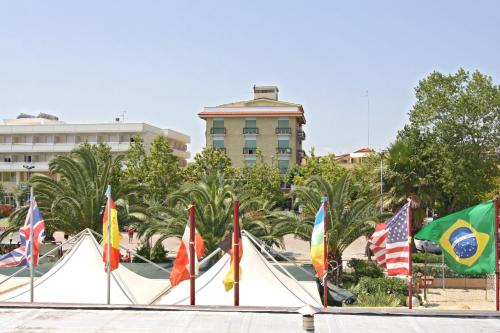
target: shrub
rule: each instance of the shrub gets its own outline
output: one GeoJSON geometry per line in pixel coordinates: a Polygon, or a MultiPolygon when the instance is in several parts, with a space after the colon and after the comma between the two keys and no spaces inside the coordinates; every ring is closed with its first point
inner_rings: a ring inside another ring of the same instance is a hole
{"type": "Polygon", "coordinates": [[[374,295],[378,293],[381,293],[385,295],[391,295],[399,300],[399,304],[404,304],[405,300],[408,295],[408,289],[406,281],[396,278],[382,278],[362,277],[359,282],[352,290],[352,292],[362,299],[367,295],[374,295]]]}
{"type": "MultiPolygon", "coordinates": [[[[151,248],[148,242],[147,241],[140,244],[136,251],[137,254],[147,259],[150,259],[151,248]]],[[[146,262],[137,256],[134,256],[133,258],[133,262],[136,263],[137,263],[146,262]]]]}
{"type": "MultiPolygon", "coordinates": [[[[413,263],[425,263],[425,253],[412,253],[412,259],[413,263]]],[[[439,255],[427,253],[427,263],[441,263],[442,261],[441,255],[439,255]]]]}
{"type": "Polygon", "coordinates": [[[353,283],[358,283],[362,277],[366,277],[379,278],[384,277],[383,271],[376,263],[360,259],[351,259],[348,264],[349,267],[353,269],[352,275],[353,283]]]}
{"type": "Polygon", "coordinates": [[[358,296],[356,306],[367,307],[395,307],[401,305],[401,299],[393,294],[388,294],[381,291],[377,291],[376,293],[370,294],[363,294],[358,296]]]}
{"type": "Polygon", "coordinates": [[[157,263],[164,262],[165,262],[165,260],[167,252],[162,243],[161,242],[157,242],[153,248],[151,252],[150,260],[157,263]]]}

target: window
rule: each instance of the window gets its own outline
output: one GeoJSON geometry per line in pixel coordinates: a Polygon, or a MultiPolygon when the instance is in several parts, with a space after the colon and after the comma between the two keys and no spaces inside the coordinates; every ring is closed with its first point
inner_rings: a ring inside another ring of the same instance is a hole
{"type": "Polygon", "coordinates": [[[287,128],[291,127],[289,125],[289,119],[287,118],[282,118],[278,119],[278,128],[287,128]]]}
{"type": "Polygon", "coordinates": [[[224,128],[224,119],[222,118],[214,118],[213,123],[213,128],[224,128]]]}
{"type": "Polygon", "coordinates": [[[214,139],[213,142],[213,147],[216,148],[224,148],[224,139],[214,139]]]}
{"type": "Polygon", "coordinates": [[[10,156],[6,156],[5,158],[4,156],[4,162],[12,162],[12,158],[10,156]]]}
{"type": "Polygon", "coordinates": [[[30,155],[24,155],[24,162],[29,163],[33,162],[32,161],[32,156],[30,155]]]}
{"type": "Polygon", "coordinates": [[[256,119],[252,119],[254,118],[250,119],[245,119],[245,128],[256,128],[256,119]]]}
{"type": "Polygon", "coordinates": [[[257,146],[256,143],[256,139],[245,139],[245,147],[248,148],[255,148],[256,150],[257,146]]]}
{"type": "Polygon", "coordinates": [[[289,140],[287,139],[279,139],[278,142],[278,148],[289,148],[289,140]]]}
{"type": "Polygon", "coordinates": [[[288,171],[289,161],[287,160],[278,160],[278,167],[282,173],[286,173],[288,171]]]}

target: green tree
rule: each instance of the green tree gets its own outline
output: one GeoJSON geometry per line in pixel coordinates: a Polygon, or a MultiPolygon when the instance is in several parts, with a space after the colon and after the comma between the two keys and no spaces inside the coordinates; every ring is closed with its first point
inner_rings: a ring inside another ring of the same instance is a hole
{"type": "Polygon", "coordinates": [[[173,154],[173,150],[166,138],[162,136],[158,136],[153,139],[150,150],[146,153],[143,140],[140,136],[136,136],[126,156],[125,166],[126,168],[125,174],[129,177],[142,184],[145,185],[145,197],[159,201],[165,201],[168,194],[172,192],[180,186],[182,179],[178,158],[173,154]]]}
{"type": "Polygon", "coordinates": [[[296,200],[296,204],[300,205],[302,212],[299,216],[290,214],[290,219],[295,219],[294,224],[298,225],[295,234],[302,239],[310,241],[314,224],[315,216],[320,206],[323,194],[327,195],[328,199],[327,212],[329,261],[333,261],[339,265],[338,267],[342,267],[342,255],[346,248],[359,237],[368,235],[373,232],[375,226],[378,222],[378,211],[375,205],[378,197],[374,196],[366,198],[351,199],[354,197],[354,189],[352,181],[352,177],[350,173],[346,173],[340,179],[335,182],[330,182],[318,176],[314,176],[307,180],[303,186],[297,186],[295,190],[296,200]]]}
{"type": "MultiPolygon", "coordinates": [[[[112,195],[118,209],[119,221],[123,224],[129,224],[145,218],[145,208],[139,199],[142,187],[121,177],[122,157],[111,158],[110,150],[102,146],[91,146],[84,144],[67,156],[58,156],[49,163],[50,176],[35,173],[31,178],[29,185],[33,186],[38,205],[44,217],[49,235],[54,230],[59,230],[72,234],[76,233],[86,228],[90,228],[98,232],[102,232],[102,214],[106,200],[105,195],[108,184],[112,184],[112,195]]],[[[23,224],[28,208],[25,206],[11,215],[11,223],[18,226],[23,224]]]]}
{"type": "Polygon", "coordinates": [[[441,216],[475,204],[483,198],[485,193],[491,192],[495,186],[495,179],[499,176],[498,159],[493,153],[500,144],[500,86],[492,84],[492,78],[477,72],[470,74],[461,68],[457,73],[448,75],[434,72],[420,82],[416,90],[417,101],[410,112],[410,124],[400,131],[396,141],[389,150],[388,178],[390,182],[390,189],[393,201],[404,200],[403,196],[414,194],[419,197],[426,208],[435,209],[441,216]]]}
{"type": "Polygon", "coordinates": [[[319,176],[330,182],[334,182],[348,171],[335,159],[335,154],[329,154],[325,156],[316,156],[314,148],[312,148],[309,155],[305,157],[303,164],[291,168],[288,174],[289,183],[290,182],[296,185],[303,185],[306,180],[313,176],[319,176]]]}
{"type": "Polygon", "coordinates": [[[238,184],[238,196],[242,197],[244,195],[250,198],[258,199],[261,201],[268,201],[280,204],[284,202],[284,195],[281,186],[284,181],[284,176],[281,174],[279,169],[266,162],[262,153],[258,150],[256,163],[252,166],[245,165],[241,171],[241,175],[238,184]]]}
{"type": "Polygon", "coordinates": [[[205,147],[201,152],[195,155],[194,162],[185,167],[182,171],[185,181],[192,183],[198,182],[206,176],[218,173],[222,173],[226,179],[235,179],[238,173],[236,169],[233,167],[230,159],[223,150],[212,147],[205,147]]]}

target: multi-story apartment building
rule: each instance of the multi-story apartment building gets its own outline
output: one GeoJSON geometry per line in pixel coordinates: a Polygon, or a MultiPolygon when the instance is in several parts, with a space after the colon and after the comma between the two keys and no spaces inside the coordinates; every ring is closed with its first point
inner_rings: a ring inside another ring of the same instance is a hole
{"type": "Polygon", "coordinates": [[[335,160],[339,161],[342,165],[348,168],[351,168],[359,164],[363,163],[368,156],[375,153],[375,150],[374,150],[370,148],[363,148],[351,153],[342,154],[335,157],[335,160]]]}
{"type": "Polygon", "coordinates": [[[224,104],[214,107],[206,107],[198,116],[206,121],[206,145],[223,149],[231,159],[235,167],[254,164],[257,157],[257,148],[261,151],[267,162],[274,162],[282,172],[286,172],[293,164],[300,163],[305,155],[302,145],[305,135],[303,126],[306,122],[302,105],[278,100],[278,86],[254,86],[254,96],[253,100],[224,104]]]}
{"type": "Polygon", "coordinates": [[[146,148],[155,137],[161,135],[167,138],[182,166],[186,165],[187,159],[191,156],[186,147],[190,142],[190,136],[168,129],[164,129],[144,123],[127,123],[119,121],[108,123],[80,124],[70,124],[60,121],[57,117],[45,114],[40,114],[36,117],[22,114],[16,119],[0,121],[0,181],[7,192],[11,192],[16,185],[22,184],[27,181],[27,170],[23,166],[28,165],[34,166],[32,171],[41,173],[48,172],[48,164],[50,160],[59,155],[67,154],[81,144],[86,141],[92,144],[105,143],[111,147],[112,153],[117,154],[126,152],[129,148],[131,143],[136,135],[140,135],[144,140],[146,148]]]}

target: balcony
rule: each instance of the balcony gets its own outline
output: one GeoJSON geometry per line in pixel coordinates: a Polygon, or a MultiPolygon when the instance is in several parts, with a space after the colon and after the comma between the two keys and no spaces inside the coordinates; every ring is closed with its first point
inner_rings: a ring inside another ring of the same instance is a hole
{"type": "Polygon", "coordinates": [[[291,133],[291,128],[279,128],[279,127],[275,129],[275,133],[278,134],[286,134],[290,135],[291,133]]]}
{"type": "Polygon", "coordinates": [[[259,134],[259,129],[257,128],[243,128],[243,134],[259,134]]]}
{"type": "Polygon", "coordinates": [[[257,148],[255,147],[244,147],[243,150],[243,154],[248,155],[255,155],[257,152],[257,148]]]}
{"type": "Polygon", "coordinates": [[[290,155],[292,153],[292,149],[289,147],[283,148],[279,148],[278,146],[277,150],[277,154],[286,155],[290,155]]]}
{"type": "Polygon", "coordinates": [[[305,140],[306,136],[305,132],[301,130],[298,130],[297,133],[297,139],[300,140],[305,140]]]}
{"type": "MultiPolygon", "coordinates": [[[[15,172],[19,171],[26,172],[26,170],[23,166],[30,163],[24,162],[0,162],[0,171],[3,172],[15,172]]],[[[34,172],[46,172],[50,169],[49,168],[48,162],[35,162],[30,164],[36,167],[31,171],[34,172]]]]}
{"type": "Polygon", "coordinates": [[[303,158],[307,155],[306,154],[304,150],[298,150],[297,153],[297,157],[299,158],[303,158]]]}
{"type": "Polygon", "coordinates": [[[220,134],[225,135],[226,133],[226,128],[216,128],[214,127],[210,129],[210,134],[220,134]]]}

